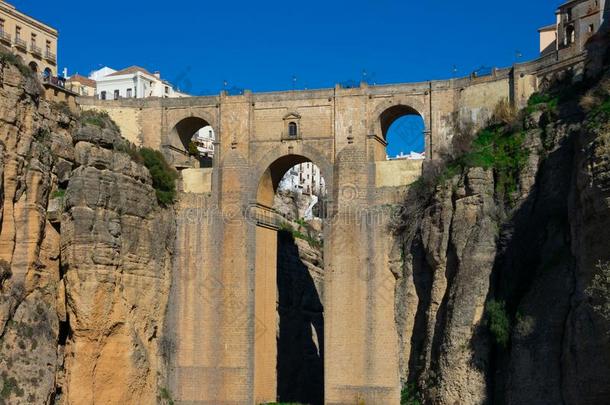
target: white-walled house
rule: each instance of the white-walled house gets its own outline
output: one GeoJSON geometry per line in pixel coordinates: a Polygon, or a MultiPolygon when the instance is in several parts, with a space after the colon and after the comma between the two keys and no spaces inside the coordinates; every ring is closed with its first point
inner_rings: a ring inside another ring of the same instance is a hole
{"type": "Polygon", "coordinates": [[[214,155],[214,143],[215,137],[213,128],[210,126],[206,126],[202,128],[194,135],[193,140],[199,152],[200,156],[208,157],[212,158],[214,155]]]}
{"type": "Polygon", "coordinates": [[[108,67],[105,67],[91,73],[89,78],[96,81],[97,88],[96,93],[97,98],[110,100],[122,98],[146,98],[150,97],[171,98],[185,97],[189,95],[177,91],[169,82],[162,80],[159,72],[151,73],[142,67],[132,66],[131,67],[117,71],[108,67]]]}
{"type": "Polygon", "coordinates": [[[279,185],[279,189],[289,191],[310,195],[321,196],[326,195],[326,188],[325,181],[318,167],[310,161],[293,166],[284,176],[279,185]]]}
{"type": "Polygon", "coordinates": [[[108,67],[104,67],[100,69],[95,71],[94,71],[89,75],[89,79],[97,81],[100,79],[109,75],[116,72],[117,71],[113,69],[108,67]]]}

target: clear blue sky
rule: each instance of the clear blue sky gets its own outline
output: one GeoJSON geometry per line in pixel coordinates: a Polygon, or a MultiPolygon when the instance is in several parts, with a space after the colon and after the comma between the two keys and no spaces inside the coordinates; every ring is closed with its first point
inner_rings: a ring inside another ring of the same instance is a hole
{"type": "Polygon", "coordinates": [[[297,88],[333,87],[336,82],[360,81],[364,69],[370,82],[385,83],[428,80],[451,77],[453,64],[458,68],[458,75],[465,75],[482,66],[508,66],[515,62],[517,49],[522,53],[522,60],[535,58],[538,53],[537,28],[554,22],[554,10],[563,1],[551,0],[513,0],[509,2],[475,0],[465,1],[351,0],[310,0],[306,2],[221,0],[215,1],[180,0],[167,2],[112,0],[101,2],[66,0],[54,3],[26,0],[8,0],[19,9],[57,28],[60,33],[59,66],[85,75],[104,64],[116,69],[139,64],[152,71],[159,70],[165,78],[192,94],[215,94],[222,89],[224,79],[232,86],[259,91],[292,89],[294,74],[297,88]]]}

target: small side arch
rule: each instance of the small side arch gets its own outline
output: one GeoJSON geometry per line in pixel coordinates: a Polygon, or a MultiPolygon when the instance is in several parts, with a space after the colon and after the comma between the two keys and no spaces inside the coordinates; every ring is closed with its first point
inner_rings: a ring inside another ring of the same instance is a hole
{"type": "Polygon", "coordinates": [[[375,135],[374,140],[374,160],[379,161],[397,157],[399,153],[403,156],[403,152],[409,157],[422,158],[428,154],[428,149],[430,132],[424,114],[410,103],[402,103],[391,105],[383,105],[378,108],[373,116],[371,133],[375,135]],[[404,150],[399,143],[404,143],[404,148],[409,148],[416,144],[420,147],[409,150],[404,150]],[[410,122],[402,122],[408,120],[410,122]],[[412,151],[415,155],[411,154],[412,151]]]}
{"type": "Polygon", "coordinates": [[[174,124],[163,145],[166,156],[173,165],[178,168],[197,167],[211,167],[213,158],[215,153],[214,144],[217,136],[216,132],[208,119],[198,116],[189,116],[179,120],[174,124]]]}

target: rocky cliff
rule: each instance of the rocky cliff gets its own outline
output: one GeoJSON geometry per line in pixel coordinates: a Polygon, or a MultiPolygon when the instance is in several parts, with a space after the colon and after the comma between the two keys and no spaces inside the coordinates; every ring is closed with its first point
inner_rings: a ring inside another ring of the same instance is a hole
{"type": "Polygon", "coordinates": [[[608,302],[608,295],[595,297],[591,293],[592,279],[610,259],[610,77],[577,85],[560,83],[546,93],[534,95],[526,111],[509,118],[496,120],[491,127],[479,133],[474,141],[475,149],[420,181],[407,197],[397,233],[403,265],[397,275],[396,316],[401,352],[401,377],[404,383],[403,403],[452,404],[598,404],[610,402],[610,319],[598,310],[600,300],[608,302]]]}
{"type": "Polygon", "coordinates": [[[0,66],[0,284],[0,403],[15,404],[154,403],[164,386],[164,365],[160,355],[162,328],[168,296],[174,235],[173,210],[159,207],[148,170],[121,150],[129,150],[112,122],[103,116],[74,117],[64,105],[55,105],[42,99],[37,81],[17,62],[3,55],[0,66]]]}

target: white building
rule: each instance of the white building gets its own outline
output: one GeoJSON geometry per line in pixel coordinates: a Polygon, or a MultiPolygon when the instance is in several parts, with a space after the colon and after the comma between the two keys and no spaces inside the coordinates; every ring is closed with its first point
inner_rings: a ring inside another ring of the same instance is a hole
{"type": "Polygon", "coordinates": [[[196,146],[200,156],[208,157],[212,158],[214,155],[214,144],[215,136],[213,128],[211,126],[207,126],[202,128],[194,135],[192,139],[196,146]]]}
{"type": "Polygon", "coordinates": [[[170,98],[185,97],[189,95],[177,91],[169,82],[162,79],[159,72],[151,73],[145,69],[137,66],[131,66],[131,67],[117,71],[109,67],[105,67],[91,73],[89,78],[96,81],[96,97],[105,100],[109,100],[123,98],[146,98],[151,97],[170,98]]]}
{"type": "Polygon", "coordinates": [[[412,151],[408,154],[405,154],[402,152],[398,155],[394,157],[386,156],[387,161],[388,160],[421,160],[425,159],[425,152],[420,153],[412,151]]]}
{"type": "Polygon", "coordinates": [[[280,190],[288,190],[308,195],[323,196],[326,194],[326,187],[324,178],[323,178],[319,169],[316,165],[310,162],[306,162],[294,166],[285,174],[279,186],[280,190]]]}

